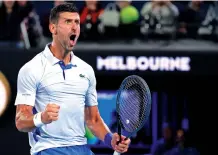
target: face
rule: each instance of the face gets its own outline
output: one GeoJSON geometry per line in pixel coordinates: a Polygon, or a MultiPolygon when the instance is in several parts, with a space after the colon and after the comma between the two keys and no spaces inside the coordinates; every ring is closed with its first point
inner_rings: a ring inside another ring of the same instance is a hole
{"type": "Polygon", "coordinates": [[[97,4],[97,0],[85,0],[86,5],[96,5],[97,4]]]}
{"type": "Polygon", "coordinates": [[[20,6],[26,6],[27,2],[28,1],[25,0],[21,1],[17,1],[20,6]]]}
{"type": "Polygon", "coordinates": [[[65,0],[54,0],[54,6],[57,6],[61,4],[65,3],[65,0]]]}
{"type": "Polygon", "coordinates": [[[64,12],[59,14],[59,19],[57,23],[55,24],[50,24],[50,30],[53,35],[53,38],[56,43],[60,44],[65,51],[70,52],[76,44],[78,38],[80,34],[80,17],[78,13],[66,12],[64,12]]]}
{"type": "Polygon", "coordinates": [[[158,0],[152,0],[154,1],[158,4],[160,5],[164,5],[168,3],[170,0],[166,0],[162,1],[164,0],[160,0],[156,1],[158,0]]]}
{"type": "Polygon", "coordinates": [[[92,11],[96,10],[97,4],[97,0],[91,0],[93,1],[89,0],[84,1],[86,2],[86,6],[90,9],[88,10],[92,10],[92,11]]]}
{"type": "Polygon", "coordinates": [[[164,139],[168,140],[171,139],[172,135],[172,130],[168,127],[166,127],[165,129],[164,127],[163,134],[164,139]]]}
{"type": "Polygon", "coordinates": [[[177,139],[178,141],[182,141],[184,137],[184,131],[182,130],[178,130],[177,133],[177,139]]]}
{"type": "Polygon", "coordinates": [[[200,5],[202,2],[202,0],[192,0],[192,3],[197,6],[201,6],[200,5]]]}
{"type": "Polygon", "coordinates": [[[4,3],[6,7],[6,8],[11,9],[13,6],[15,2],[16,1],[11,0],[13,1],[7,1],[5,0],[4,3]]]}
{"type": "Polygon", "coordinates": [[[120,6],[118,7],[122,9],[123,8],[126,6],[128,6],[130,3],[127,1],[117,1],[117,5],[120,6]]]}

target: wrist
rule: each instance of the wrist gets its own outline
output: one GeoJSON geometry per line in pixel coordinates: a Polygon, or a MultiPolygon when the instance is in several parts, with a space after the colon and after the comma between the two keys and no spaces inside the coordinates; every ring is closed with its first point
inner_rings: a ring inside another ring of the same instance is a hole
{"type": "Polygon", "coordinates": [[[105,144],[111,148],[112,148],[111,142],[112,140],[112,135],[113,137],[112,133],[108,132],[105,136],[104,141],[105,144]]]}
{"type": "Polygon", "coordinates": [[[45,124],[43,123],[41,118],[42,116],[41,117],[42,113],[43,112],[40,112],[36,114],[33,116],[33,121],[35,126],[38,127],[40,127],[45,124]]]}

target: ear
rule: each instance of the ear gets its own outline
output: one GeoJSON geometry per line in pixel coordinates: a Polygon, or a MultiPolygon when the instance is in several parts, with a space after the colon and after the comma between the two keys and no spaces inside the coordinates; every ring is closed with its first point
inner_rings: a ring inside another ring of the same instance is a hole
{"type": "Polygon", "coordinates": [[[52,34],[56,35],[57,33],[57,29],[55,24],[51,23],[49,25],[49,29],[52,34]]]}

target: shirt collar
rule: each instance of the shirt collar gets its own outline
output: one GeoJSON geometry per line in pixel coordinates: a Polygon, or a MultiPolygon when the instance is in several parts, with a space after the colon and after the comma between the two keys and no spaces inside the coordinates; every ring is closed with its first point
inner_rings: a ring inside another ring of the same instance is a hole
{"type": "MultiPolygon", "coordinates": [[[[43,52],[43,53],[49,62],[53,65],[58,64],[60,60],[53,55],[49,47],[51,44],[50,42],[49,44],[47,44],[43,52]]],[[[74,65],[72,66],[77,66],[77,63],[76,65],[74,54],[72,50],[71,52],[70,55],[71,53],[71,58],[70,63],[74,65]]]]}

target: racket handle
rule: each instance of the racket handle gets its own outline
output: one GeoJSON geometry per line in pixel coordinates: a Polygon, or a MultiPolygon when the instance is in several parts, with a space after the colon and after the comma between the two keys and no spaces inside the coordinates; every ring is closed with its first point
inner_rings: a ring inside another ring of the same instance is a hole
{"type": "MultiPolygon", "coordinates": [[[[121,137],[120,136],[120,140],[116,142],[117,146],[121,141],[121,137]]],[[[129,138],[127,137],[123,140],[127,140],[129,138]]]]}
{"type": "Polygon", "coordinates": [[[117,141],[116,144],[117,145],[122,141],[117,141]]]}
{"type": "Polygon", "coordinates": [[[120,153],[119,153],[115,151],[114,151],[113,155],[120,155],[120,153]]]}
{"type": "MultiPolygon", "coordinates": [[[[121,153],[119,153],[115,151],[114,151],[113,155],[121,155],[121,153]]],[[[122,141],[120,140],[121,141],[117,141],[117,145],[122,141]]],[[[127,140],[129,138],[127,137],[123,140],[127,140]]]]}

